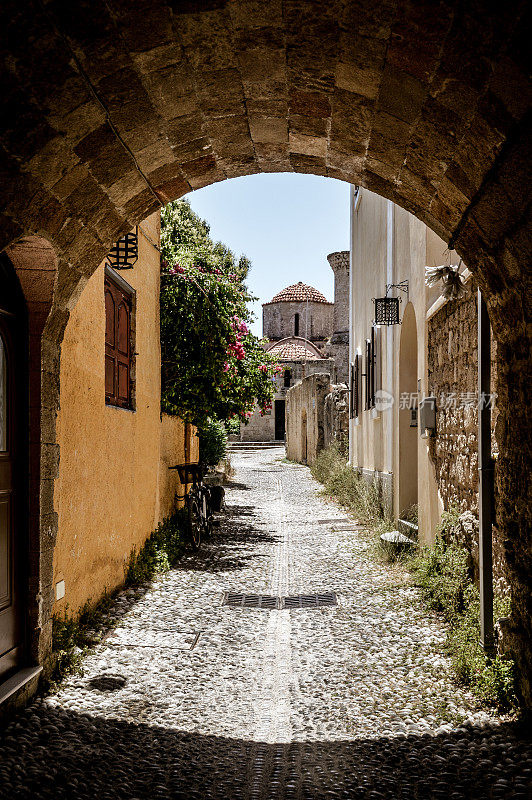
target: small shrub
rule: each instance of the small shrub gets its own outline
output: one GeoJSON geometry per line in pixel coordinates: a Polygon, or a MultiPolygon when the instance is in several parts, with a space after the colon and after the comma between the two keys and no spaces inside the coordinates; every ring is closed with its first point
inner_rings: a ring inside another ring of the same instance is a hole
{"type": "Polygon", "coordinates": [[[200,461],[210,466],[215,466],[225,457],[227,449],[227,434],[224,425],[219,421],[210,417],[204,426],[198,431],[199,439],[200,461]]]}
{"type": "Polygon", "coordinates": [[[415,525],[418,525],[418,504],[413,504],[410,506],[401,513],[400,518],[415,525]]]}
{"type": "Polygon", "coordinates": [[[155,575],[166,572],[177,563],[184,550],[185,534],[187,523],[185,510],[181,509],[160,523],[158,527],[150,536],[139,551],[134,548],[131,553],[126,568],[125,582],[127,586],[137,586],[151,580],[155,575]]]}
{"type": "Polygon", "coordinates": [[[313,477],[324,485],[326,492],[336,498],[340,503],[358,516],[360,520],[368,524],[376,523],[385,517],[385,513],[382,495],[377,481],[368,482],[359,471],[355,470],[348,464],[339,444],[335,443],[320,452],[311,469],[313,477]]]}

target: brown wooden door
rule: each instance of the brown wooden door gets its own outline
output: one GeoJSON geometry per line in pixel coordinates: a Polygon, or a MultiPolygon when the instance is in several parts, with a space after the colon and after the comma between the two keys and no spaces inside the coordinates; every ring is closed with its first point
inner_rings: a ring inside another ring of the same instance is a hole
{"type": "Polygon", "coordinates": [[[18,474],[17,451],[18,428],[16,418],[17,404],[15,361],[16,329],[14,316],[0,310],[0,680],[5,677],[21,663],[23,646],[23,630],[22,597],[20,589],[20,561],[22,546],[22,532],[17,507],[17,482],[18,474]]]}
{"type": "Polygon", "coordinates": [[[107,403],[127,408],[131,408],[131,320],[132,296],[114,282],[107,274],[104,287],[105,295],[106,330],[105,349],[105,390],[107,403]]]}

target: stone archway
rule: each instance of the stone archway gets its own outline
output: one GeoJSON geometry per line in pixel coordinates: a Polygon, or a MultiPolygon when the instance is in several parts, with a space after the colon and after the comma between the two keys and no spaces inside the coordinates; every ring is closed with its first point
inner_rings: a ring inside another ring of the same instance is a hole
{"type": "MultiPolygon", "coordinates": [[[[113,241],[167,201],[219,180],[260,172],[294,171],[324,175],[368,187],[414,213],[460,253],[483,290],[498,343],[499,421],[498,515],[514,576],[514,602],[519,640],[532,641],[530,578],[532,571],[532,506],[529,482],[531,451],[527,397],[531,378],[530,295],[530,173],[531,89],[528,77],[527,3],[513,0],[503,6],[468,6],[456,0],[443,4],[395,0],[377,5],[369,0],[334,0],[326,5],[304,0],[264,3],[247,0],[188,1],[148,0],[142,4],[82,0],[74,6],[7,0],[0,11],[6,57],[2,75],[4,116],[9,122],[0,139],[1,182],[0,251],[25,235],[40,235],[51,242],[60,259],[52,316],[46,325],[51,349],[43,358],[49,370],[71,306],[85,279],[96,269],[113,241]]],[[[532,675],[532,648],[520,646],[521,675],[532,675]]],[[[532,688],[529,682],[522,689],[532,707],[532,688]]]]}

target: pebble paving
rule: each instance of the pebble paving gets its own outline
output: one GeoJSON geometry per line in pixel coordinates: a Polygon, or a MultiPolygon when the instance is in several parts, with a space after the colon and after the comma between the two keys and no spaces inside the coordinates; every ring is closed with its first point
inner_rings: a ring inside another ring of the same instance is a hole
{"type": "Polygon", "coordinates": [[[85,656],[83,674],[70,677],[54,695],[38,699],[0,734],[0,798],[125,798],[178,798],[182,800],[302,800],[512,798],[532,798],[532,742],[523,727],[479,709],[471,696],[453,684],[442,648],[446,634],[439,620],[422,610],[417,593],[400,569],[383,566],[371,556],[365,531],[322,494],[307,468],[283,462],[284,450],[274,449],[232,456],[236,472],[227,495],[228,512],[212,538],[198,553],[185,556],[176,569],[144,589],[123,591],[115,603],[116,627],[85,656]],[[270,610],[226,607],[222,603],[225,591],[283,596],[333,591],[338,594],[338,606],[310,609],[270,610]]]}

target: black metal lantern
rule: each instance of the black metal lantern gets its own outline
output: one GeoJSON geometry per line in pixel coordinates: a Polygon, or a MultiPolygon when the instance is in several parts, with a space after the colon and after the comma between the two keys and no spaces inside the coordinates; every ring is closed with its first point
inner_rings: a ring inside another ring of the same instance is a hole
{"type": "Polygon", "coordinates": [[[375,298],[375,323],[377,326],[382,325],[384,326],[400,324],[399,313],[399,297],[384,297],[382,298],[375,298]]]}
{"type": "Polygon", "coordinates": [[[400,324],[399,305],[401,301],[401,297],[392,297],[388,296],[391,289],[396,289],[406,293],[408,301],[408,281],[405,280],[397,284],[386,284],[386,296],[379,298],[373,298],[375,305],[375,314],[374,325],[379,326],[388,326],[400,324]]]}
{"type": "Polygon", "coordinates": [[[117,241],[108,253],[107,258],[109,264],[113,269],[118,270],[131,269],[138,259],[138,235],[136,231],[128,233],[117,241]]]}

